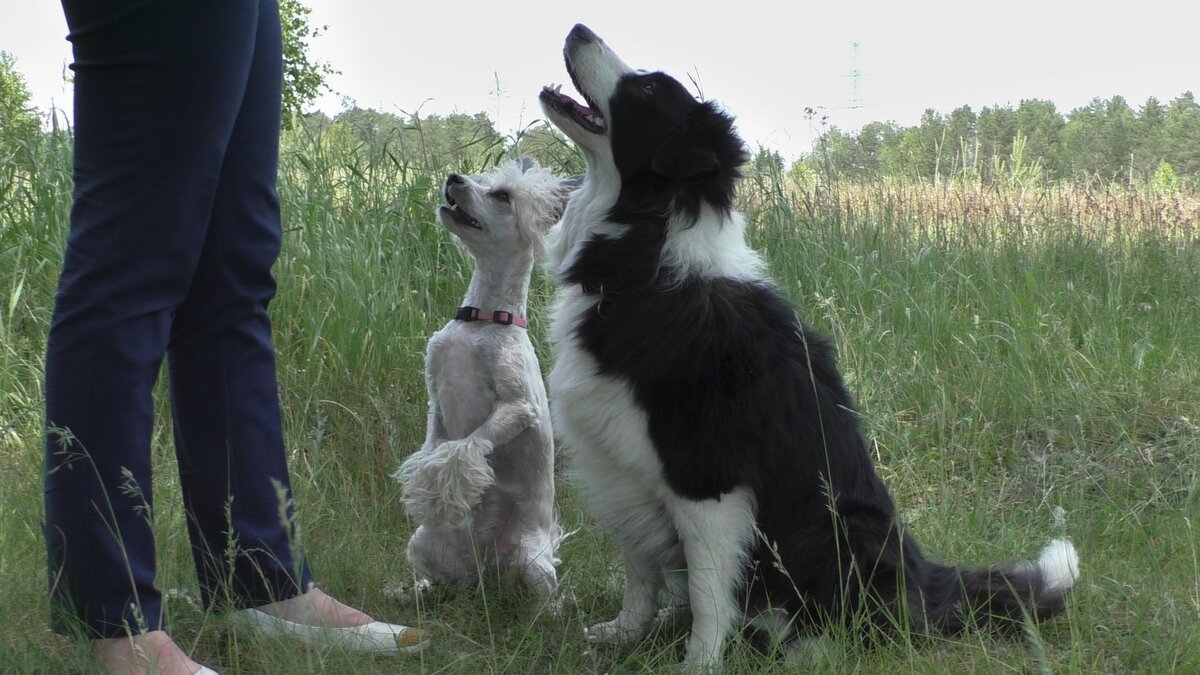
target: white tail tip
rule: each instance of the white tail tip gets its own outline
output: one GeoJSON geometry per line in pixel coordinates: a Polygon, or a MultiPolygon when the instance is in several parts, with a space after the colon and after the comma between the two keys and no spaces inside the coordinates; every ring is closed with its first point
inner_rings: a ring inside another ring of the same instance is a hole
{"type": "Polygon", "coordinates": [[[1075,548],[1071,542],[1065,539],[1054,539],[1042,551],[1038,558],[1037,564],[1045,583],[1045,591],[1064,591],[1071,588],[1080,575],[1078,555],[1075,548]]]}

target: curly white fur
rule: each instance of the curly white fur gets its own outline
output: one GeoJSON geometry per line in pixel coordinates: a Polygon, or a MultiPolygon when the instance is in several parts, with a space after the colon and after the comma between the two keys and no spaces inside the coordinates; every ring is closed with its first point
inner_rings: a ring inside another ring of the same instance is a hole
{"type": "MultiPolygon", "coordinates": [[[[557,547],[563,536],[554,512],[554,447],[547,398],[538,359],[526,329],[491,322],[452,320],[430,338],[426,353],[426,377],[430,405],[426,441],[396,472],[407,513],[421,524],[407,546],[407,555],[423,583],[474,583],[483,570],[505,570],[550,601],[556,591],[557,547]]],[[[523,317],[534,260],[542,255],[544,234],[557,220],[576,181],[558,179],[527,161],[508,163],[482,176],[449,175],[445,188],[446,204],[438,209],[438,218],[477,263],[463,304],[489,312],[504,311],[523,317]]]]}
{"type": "Polygon", "coordinates": [[[444,527],[451,527],[463,524],[480,500],[484,491],[495,482],[494,472],[487,459],[494,446],[486,439],[468,438],[453,440],[422,448],[410,456],[395,474],[402,487],[403,501],[410,516],[423,523],[444,527]]]}

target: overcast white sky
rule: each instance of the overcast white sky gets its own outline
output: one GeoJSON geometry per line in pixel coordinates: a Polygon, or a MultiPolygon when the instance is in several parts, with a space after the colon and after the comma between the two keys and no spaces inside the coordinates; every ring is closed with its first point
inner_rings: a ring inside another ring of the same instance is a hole
{"type": "MultiPolygon", "coordinates": [[[[1064,0],[958,0],[771,2],[756,0],[682,3],[620,0],[414,3],[378,0],[309,0],[314,24],[328,27],[312,44],[311,53],[342,72],[329,82],[337,93],[322,98],[318,107],[335,115],[346,96],[363,107],[430,114],[487,112],[503,134],[541,118],[535,97],[543,84],[567,81],[561,58],[562,39],[576,21],[596,30],[632,67],[664,70],[682,81],[697,80],[700,92],[737,116],[739,128],[751,144],[776,149],[790,159],[809,149],[817,128],[802,114],[806,105],[823,110],[835,125],[848,130],[875,119],[914,125],[926,107],[945,113],[964,103],[975,108],[1033,98],[1052,99],[1063,114],[1097,96],[1124,95],[1136,108],[1152,95],[1165,102],[1190,89],[1200,95],[1200,3],[1193,0],[1149,0],[1137,3],[1064,0]],[[857,68],[860,109],[854,110],[851,71],[857,68]],[[857,63],[852,44],[859,43],[857,63]]],[[[60,4],[49,0],[4,0],[0,13],[0,48],[14,55],[39,108],[70,107],[70,92],[62,77],[71,55],[60,4]]]]}

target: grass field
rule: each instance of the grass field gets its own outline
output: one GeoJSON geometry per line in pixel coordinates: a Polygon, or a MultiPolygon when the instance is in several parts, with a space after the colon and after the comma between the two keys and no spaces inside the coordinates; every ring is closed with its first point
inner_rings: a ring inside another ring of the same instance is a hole
{"type": "MultiPolygon", "coordinates": [[[[1012,636],[973,633],[952,639],[896,640],[868,649],[843,634],[812,669],[840,673],[1200,672],[1200,198],[1125,187],[1072,188],[1019,182],[989,187],[974,182],[845,184],[828,178],[799,184],[769,173],[746,180],[740,202],[774,275],[810,323],[834,336],[849,384],[859,400],[878,464],[907,522],[932,558],[981,565],[1035,554],[1051,536],[1068,536],[1079,546],[1083,575],[1065,615],[1012,636]]],[[[422,372],[424,342],[448,317],[469,277],[470,264],[431,217],[443,175],[430,164],[293,134],[286,142],[280,177],[286,232],[275,318],[285,427],[304,542],[324,588],[382,617],[430,627],[437,642],[418,658],[370,658],[328,650],[305,650],[238,630],[198,605],[165,413],[156,432],[155,518],[160,548],[160,575],[176,637],[201,660],[225,673],[592,673],[667,671],[681,656],[683,627],[667,627],[639,647],[592,649],[582,637],[582,626],[614,614],[620,599],[620,558],[563,480],[559,503],[566,529],[579,531],[564,544],[561,577],[575,600],[561,617],[540,616],[526,598],[491,585],[432,597],[419,607],[404,604],[384,591],[412,577],[402,551],[412,528],[388,474],[423,438],[425,402],[422,372]]],[[[42,357],[69,207],[69,142],[46,136],[0,162],[0,673],[88,672],[87,651],[48,632],[41,533],[42,357]]],[[[728,673],[792,672],[799,669],[736,640],[727,658],[728,673]]],[[[540,275],[530,300],[531,330],[547,371],[553,359],[545,338],[550,284],[540,275]]],[[[553,148],[545,159],[556,167],[578,168],[578,157],[553,148]]]]}

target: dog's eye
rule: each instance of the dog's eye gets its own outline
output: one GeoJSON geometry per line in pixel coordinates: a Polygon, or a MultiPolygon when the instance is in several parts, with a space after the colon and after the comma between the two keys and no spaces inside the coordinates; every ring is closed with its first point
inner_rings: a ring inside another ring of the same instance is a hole
{"type": "Polygon", "coordinates": [[[511,199],[509,192],[504,190],[498,190],[489,193],[489,196],[501,202],[506,204],[510,203],[511,199]]]}
{"type": "Polygon", "coordinates": [[[653,82],[646,82],[642,84],[642,89],[644,93],[649,94],[653,94],[655,89],[653,82]]]}

